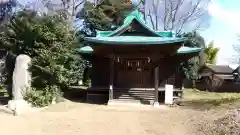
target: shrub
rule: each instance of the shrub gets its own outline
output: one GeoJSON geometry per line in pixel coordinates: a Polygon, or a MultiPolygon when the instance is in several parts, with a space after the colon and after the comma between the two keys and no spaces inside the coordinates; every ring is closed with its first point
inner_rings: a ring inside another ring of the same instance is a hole
{"type": "Polygon", "coordinates": [[[47,86],[47,87],[43,89],[39,89],[41,90],[35,88],[27,89],[25,92],[24,96],[24,100],[25,100],[31,104],[32,106],[37,107],[43,107],[53,103],[53,102],[57,102],[61,101],[59,99],[61,96],[62,95],[59,87],[54,85],[52,86],[47,86]]]}
{"type": "Polygon", "coordinates": [[[0,88],[4,88],[5,86],[6,80],[7,80],[6,65],[5,60],[6,62],[5,57],[1,58],[0,59],[0,88]]]}

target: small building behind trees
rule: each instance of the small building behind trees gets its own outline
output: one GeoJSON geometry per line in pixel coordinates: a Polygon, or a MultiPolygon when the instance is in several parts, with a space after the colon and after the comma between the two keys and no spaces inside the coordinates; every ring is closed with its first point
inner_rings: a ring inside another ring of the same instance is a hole
{"type": "Polygon", "coordinates": [[[240,86],[238,83],[238,77],[239,75],[237,71],[238,68],[236,69],[231,68],[229,65],[204,65],[199,71],[199,75],[200,77],[197,83],[197,89],[210,91],[219,92],[240,92],[239,87],[240,86]]]}

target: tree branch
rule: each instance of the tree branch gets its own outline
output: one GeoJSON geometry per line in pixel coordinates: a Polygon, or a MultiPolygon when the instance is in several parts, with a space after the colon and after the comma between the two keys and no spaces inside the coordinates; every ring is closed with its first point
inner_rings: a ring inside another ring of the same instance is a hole
{"type": "Polygon", "coordinates": [[[163,23],[164,27],[164,30],[167,30],[165,28],[166,24],[167,14],[167,7],[166,0],[164,0],[164,19],[163,23]]]}
{"type": "Polygon", "coordinates": [[[76,12],[79,6],[83,4],[85,1],[86,0],[82,0],[81,2],[76,5],[74,9],[75,11],[76,12]]]}
{"type": "Polygon", "coordinates": [[[150,11],[149,9],[149,14],[148,15],[150,18],[151,23],[154,30],[156,30],[152,16],[150,11]]]}
{"type": "Polygon", "coordinates": [[[195,12],[200,3],[201,0],[198,0],[197,4],[194,6],[192,11],[188,13],[187,17],[184,18],[179,30],[178,29],[177,34],[179,34],[181,32],[183,27],[190,17],[192,17],[192,16],[195,12]]]}
{"type": "Polygon", "coordinates": [[[173,29],[176,18],[177,12],[178,14],[179,7],[183,4],[184,0],[178,0],[178,2],[175,9],[173,9],[175,10],[171,12],[174,12],[172,19],[172,25],[171,29],[173,29]]]}

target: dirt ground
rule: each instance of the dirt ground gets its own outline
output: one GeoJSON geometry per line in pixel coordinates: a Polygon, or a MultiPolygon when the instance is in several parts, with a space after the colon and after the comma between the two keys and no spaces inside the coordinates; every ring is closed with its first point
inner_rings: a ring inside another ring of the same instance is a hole
{"type": "Polygon", "coordinates": [[[0,126],[2,135],[193,135],[198,134],[196,130],[196,122],[200,120],[204,120],[205,111],[196,110],[192,109],[186,109],[177,107],[173,108],[164,108],[136,107],[107,106],[101,105],[93,105],[66,101],[64,102],[50,106],[50,107],[40,112],[36,112],[27,114],[20,116],[13,116],[4,112],[0,110],[0,126]]]}

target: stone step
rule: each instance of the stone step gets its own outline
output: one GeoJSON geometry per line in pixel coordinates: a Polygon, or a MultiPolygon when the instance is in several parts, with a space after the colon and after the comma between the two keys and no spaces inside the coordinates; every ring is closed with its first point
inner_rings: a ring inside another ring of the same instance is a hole
{"type": "Polygon", "coordinates": [[[125,103],[133,104],[131,103],[136,104],[147,104],[148,105],[153,104],[154,100],[143,100],[129,99],[115,99],[112,101],[119,103],[127,104],[125,103]]]}
{"type": "Polygon", "coordinates": [[[143,97],[147,96],[151,96],[149,97],[154,96],[156,96],[154,94],[142,93],[113,93],[113,95],[119,96],[123,96],[121,95],[126,96],[124,95],[129,96],[145,96],[143,97]]]}
{"type": "Polygon", "coordinates": [[[133,96],[113,96],[113,98],[118,99],[122,99],[120,98],[124,99],[122,98],[127,99],[154,99],[154,97],[147,97],[133,96]]]}
{"type": "Polygon", "coordinates": [[[147,95],[130,95],[124,94],[122,95],[114,95],[112,96],[119,97],[142,97],[142,98],[147,97],[150,98],[148,97],[154,98],[156,96],[152,95],[151,96],[147,95]]]}
{"type": "Polygon", "coordinates": [[[147,103],[151,103],[155,100],[143,100],[129,99],[114,99],[114,101],[122,102],[127,103],[143,103],[143,102],[147,103]]]}
{"type": "Polygon", "coordinates": [[[136,93],[154,93],[156,91],[152,91],[140,90],[112,90],[115,92],[123,92],[136,93]]]}
{"type": "Polygon", "coordinates": [[[112,94],[115,96],[133,96],[146,97],[155,97],[155,95],[151,95],[139,94],[112,94]]]}
{"type": "Polygon", "coordinates": [[[132,90],[124,89],[116,89],[118,90],[113,90],[113,96],[114,100],[126,102],[137,102],[147,104],[149,104],[153,102],[155,97],[155,91],[148,90],[144,90],[130,89],[132,90]]]}
{"type": "Polygon", "coordinates": [[[139,92],[138,90],[138,92],[124,91],[113,91],[113,93],[122,94],[129,94],[127,93],[134,94],[141,94],[154,95],[156,93],[152,92],[139,92]]]}
{"type": "Polygon", "coordinates": [[[113,92],[124,92],[127,93],[125,92],[132,93],[156,93],[153,91],[114,91],[113,89],[113,92]]]}
{"type": "Polygon", "coordinates": [[[155,96],[154,93],[145,92],[139,91],[141,92],[137,91],[139,92],[131,92],[133,91],[129,92],[124,92],[120,91],[116,92],[114,90],[113,94],[113,98],[115,99],[126,100],[143,100],[147,101],[150,100],[154,100],[155,96]]]}
{"type": "Polygon", "coordinates": [[[118,99],[141,99],[150,100],[155,98],[155,96],[148,96],[144,95],[146,96],[142,95],[143,96],[137,95],[113,95],[113,98],[118,99]]]}
{"type": "Polygon", "coordinates": [[[118,99],[144,99],[148,100],[149,99],[154,99],[154,97],[141,97],[135,96],[137,97],[129,96],[113,96],[113,98],[118,99]]]}

